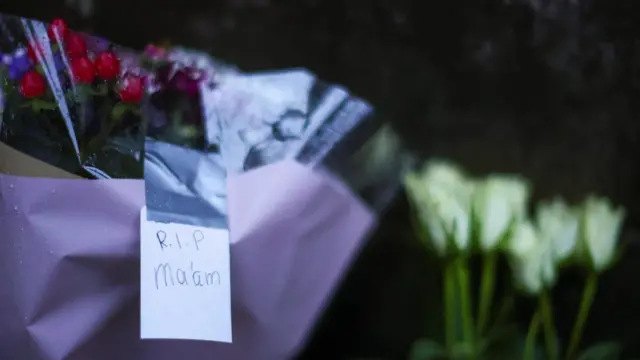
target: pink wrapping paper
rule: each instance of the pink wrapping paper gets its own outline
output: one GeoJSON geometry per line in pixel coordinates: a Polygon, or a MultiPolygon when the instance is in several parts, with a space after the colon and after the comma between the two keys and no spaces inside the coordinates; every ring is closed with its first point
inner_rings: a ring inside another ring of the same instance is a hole
{"type": "Polygon", "coordinates": [[[0,272],[5,280],[0,292],[0,355],[7,360],[171,360],[179,359],[279,360],[293,357],[303,346],[311,329],[374,222],[373,213],[338,181],[293,162],[282,162],[230,177],[228,181],[228,200],[231,237],[231,258],[233,329],[234,344],[189,341],[139,340],[139,212],[144,203],[144,182],[140,180],[92,180],[27,178],[0,174],[0,272]]]}

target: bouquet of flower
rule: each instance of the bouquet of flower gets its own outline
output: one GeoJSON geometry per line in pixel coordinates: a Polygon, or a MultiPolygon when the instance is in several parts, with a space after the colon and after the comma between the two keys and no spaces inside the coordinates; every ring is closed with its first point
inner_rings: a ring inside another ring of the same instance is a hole
{"type": "Polygon", "coordinates": [[[0,22],[3,31],[0,48],[2,59],[0,66],[0,76],[3,80],[3,113],[0,140],[20,151],[67,171],[87,178],[142,178],[141,154],[144,141],[144,124],[142,110],[146,95],[146,72],[138,64],[137,55],[97,38],[70,30],[62,19],[57,19],[47,25],[35,21],[2,15],[0,22]]]}
{"type": "Polygon", "coordinates": [[[415,213],[416,233],[426,246],[444,261],[443,293],[444,315],[444,344],[432,339],[420,341],[414,346],[413,359],[483,359],[612,360],[620,358],[621,350],[620,344],[607,342],[584,347],[581,340],[601,273],[613,266],[618,255],[618,238],[624,218],[624,209],[613,206],[608,199],[594,195],[587,197],[580,206],[572,207],[559,198],[543,202],[536,207],[535,216],[531,218],[527,215],[530,187],[527,181],[517,176],[493,174],[483,179],[470,179],[457,167],[447,162],[435,161],[427,164],[425,168],[407,175],[406,188],[415,213]],[[556,332],[551,295],[561,270],[568,266],[580,267],[585,273],[584,289],[569,340],[563,343],[556,332]],[[514,280],[508,286],[513,292],[536,300],[537,306],[528,326],[521,333],[509,320],[512,297],[496,298],[497,260],[502,257],[508,260],[514,280]],[[473,286],[469,268],[469,260],[479,255],[483,263],[477,297],[471,293],[473,286]]]}
{"type": "Polygon", "coordinates": [[[87,358],[157,360],[222,358],[227,359],[288,359],[296,356],[385,205],[400,183],[396,165],[404,155],[391,131],[376,120],[372,106],[338,86],[326,84],[305,70],[277,71],[266,74],[245,74],[201,60],[208,57],[177,48],[152,46],[137,54],[97,38],[71,32],[60,19],[48,24],[3,16],[0,49],[7,56],[2,72],[8,84],[4,89],[2,142],[64,170],[90,178],[141,177],[144,163],[144,181],[83,181],[0,174],[0,225],[8,240],[0,243],[0,262],[13,284],[0,302],[0,352],[16,359],[83,359],[87,358]],[[139,305],[140,211],[145,205],[148,220],[190,224],[229,231],[232,258],[233,344],[169,341],[141,342],[139,305]],[[79,260],[84,266],[66,266],[79,260]]]}

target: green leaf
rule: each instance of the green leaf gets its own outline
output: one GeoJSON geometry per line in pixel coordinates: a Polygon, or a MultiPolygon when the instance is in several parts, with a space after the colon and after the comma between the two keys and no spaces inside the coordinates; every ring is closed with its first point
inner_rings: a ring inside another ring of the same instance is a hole
{"type": "Polygon", "coordinates": [[[432,340],[427,339],[423,339],[415,342],[413,345],[410,355],[410,360],[428,360],[437,359],[441,358],[446,357],[446,351],[442,345],[432,340]]]}
{"type": "Polygon", "coordinates": [[[42,65],[38,64],[35,68],[35,69],[39,74],[44,75],[44,71],[42,65]]]}
{"type": "Polygon", "coordinates": [[[481,339],[480,344],[480,348],[487,348],[496,343],[501,343],[514,340],[513,339],[514,334],[518,334],[518,328],[517,324],[511,323],[505,323],[503,324],[497,324],[481,339]]]}
{"type": "Polygon", "coordinates": [[[93,95],[104,96],[108,94],[108,88],[109,90],[108,84],[104,83],[100,84],[99,84],[96,90],[91,89],[93,95]]]}
{"type": "Polygon", "coordinates": [[[472,344],[471,344],[463,342],[459,343],[455,343],[452,349],[452,354],[451,354],[453,359],[470,359],[474,358],[474,349],[472,345],[472,344]]]}
{"type": "Polygon", "coordinates": [[[192,138],[197,136],[198,134],[198,130],[195,126],[191,125],[185,125],[177,128],[176,131],[181,138],[192,138]]]}
{"type": "Polygon", "coordinates": [[[31,99],[27,104],[27,106],[30,106],[33,111],[36,112],[40,112],[44,110],[52,110],[57,108],[58,107],[56,103],[54,102],[50,102],[40,99],[31,99]]]}
{"type": "Polygon", "coordinates": [[[75,93],[71,92],[68,93],[69,98],[73,100],[74,102],[78,103],[82,103],[86,101],[92,94],[92,90],[90,86],[85,84],[77,84],[75,87],[75,93]]]}
{"type": "Polygon", "coordinates": [[[622,347],[619,343],[615,342],[603,342],[591,346],[583,351],[581,355],[578,358],[578,360],[617,360],[621,358],[622,347]]]}
{"type": "Polygon", "coordinates": [[[140,61],[140,63],[141,67],[145,69],[149,69],[153,67],[153,62],[151,58],[146,55],[143,55],[140,61]]]}
{"type": "Polygon", "coordinates": [[[79,94],[84,97],[93,96],[103,96],[107,94],[108,92],[108,88],[106,84],[100,84],[97,89],[94,89],[91,85],[87,84],[79,84],[76,88],[79,94]]]}
{"type": "Polygon", "coordinates": [[[134,113],[137,113],[138,111],[137,107],[133,105],[124,103],[122,102],[118,102],[112,109],[111,114],[111,118],[115,121],[120,121],[125,114],[130,111],[134,113]]]}
{"type": "MultiPolygon", "coordinates": [[[[526,343],[526,335],[513,328],[512,327],[511,334],[504,334],[504,336],[500,336],[493,340],[486,338],[480,340],[478,345],[481,355],[481,359],[485,360],[506,359],[522,359],[524,355],[527,344],[526,343]]],[[[543,344],[536,342],[533,348],[533,359],[538,360],[547,360],[546,350],[543,344]]],[[[509,327],[504,327],[503,329],[507,329],[509,327]]]]}

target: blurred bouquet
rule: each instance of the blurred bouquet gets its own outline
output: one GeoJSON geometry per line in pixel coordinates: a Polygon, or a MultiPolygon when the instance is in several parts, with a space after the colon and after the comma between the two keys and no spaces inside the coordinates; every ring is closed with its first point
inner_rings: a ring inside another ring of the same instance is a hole
{"type": "Polygon", "coordinates": [[[443,346],[438,341],[424,340],[415,344],[412,356],[416,359],[561,359],[572,360],[577,359],[610,360],[619,358],[621,349],[618,343],[600,343],[585,349],[581,347],[582,333],[588,318],[600,274],[613,265],[618,253],[618,239],[624,216],[624,210],[613,206],[606,197],[590,196],[578,207],[571,207],[559,198],[539,204],[532,219],[526,214],[529,204],[530,184],[518,176],[493,174],[483,179],[470,179],[455,165],[442,161],[429,162],[423,169],[406,175],[405,185],[415,213],[417,234],[424,243],[444,260],[443,294],[445,338],[443,346]],[[572,332],[567,344],[562,344],[556,333],[551,295],[560,270],[568,265],[581,267],[586,274],[584,289],[572,332]],[[507,258],[513,278],[512,288],[525,296],[536,297],[538,306],[532,317],[527,331],[521,334],[508,326],[508,311],[496,311],[497,304],[508,310],[509,297],[495,299],[498,257],[507,258]],[[482,259],[483,268],[478,287],[473,286],[469,268],[469,260],[478,254],[482,259]],[[479,291],[477,298],[470,292],[477,287],[479,291]],[[543,339],[544,346],[538,346],[539,336],[543,339]]]}
{"type": "Polygon", "coordinates": [[[57,19],[47,25],[34,21],[8,16],[1,16],[0,21],[3,30],[0,49],[2,56],[0,75],[3,80],[3,111],[1,140],[18,150],[72,173],[91,178],[142,178],[142,166],[139,155],[143,149],[144,136],[141,110],[145,97],[145,76],[143,72],[123,65],[127,63],[135,63],[136,55],[116,47],[103,40],[70,30],[62,19],[57,19]]]}
{"type": "MultiPolygon", "coordinates": [[[[98,38],[74,33],[60,19],[48,24],[13,17],[1,17],[0,22],[4,88],[2,142],[68,172],[91,178],[141,178],[144,164],[144,181],[85,181],[39,177],[4,171],[0,161],[0,225],[8,240],[0,243],[0,261],[11,283],[0,300],[0,352],[16,359],[172,360],[180,357],[192,359],[289,359],[301,351],[343,277],[364,244],[378,216],[382,214],[400,186],[400,167],[407,155],[397,137],[369,104],[340,86],[326,83],[302,68],[245,74],[200,53],[175,47],[148,46],[143,52],[132,52],[98,38]],[[138,215],[143,207],[148,220],[216,228],[229,233],[233,311],[233,345],[210,342],[140,341],[140,221],[138,215]]],[[[45,168],[44,164],[32,160],[30,168],[45,168]]]]}
{"type": "Polygon", "coordinates": [[[145,136],[173,144],[201,150],[205,148],[205,128],[203,119],[201,88],[214,86],[212,72],[171,48],[150,45],[141,53],[125,49],[100,38],[72,31],[62,19],[57,19],[47,25],[35,21],[9,16],[1,16],[2,37],[0,37],[0,78],[4,79],[2,89],[2,117],[0,140],[20,151],[72,173],[91,178],[142,178],[142,155],[145,136]]]}

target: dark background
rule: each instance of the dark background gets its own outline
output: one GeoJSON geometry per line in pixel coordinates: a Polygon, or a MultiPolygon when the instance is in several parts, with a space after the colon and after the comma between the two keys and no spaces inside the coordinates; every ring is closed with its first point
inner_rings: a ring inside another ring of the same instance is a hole
{"type": "MultiPolygon", "coordinates": [[[[575,202],[591,192],[609,196],[626,207],[629,216],[623,239],[630,244],[622,263],[604,279],[586,337],[624,340],[630,353],[638,354],[640,335],[640,287],[636,229],[640,224],[640,123],[637,114],[640,50],[640,2],[631,0],[510,0],[435,0],[214,0],[97,0],[94,15],[85,18],[58,0],[0,0],[0,11],[48,20],[61,15],[77,28],[88,29],[122,44],[142,48],[146,43],[164,41],[200,48],[245,70],[306,67],[328,81],[340,83],[372,102],[400,133],[410,148],[425,156],[445,156],[459,162],[476,174],[499,171],[523,173],[535,183],[535,198],[561,195],[575,202]]],[[[429,268],[424,253],[410,237],[406,204],[402,198],[384,215],[381,225],[331,305],[302,358],[331,359],[366,357],[402,359],[433,313],[427,314],[429,268]]],[[[556,309],[562,334],[574,316],[580,289],[579,279],[567,276],[558,292],[556,309]]]]}

